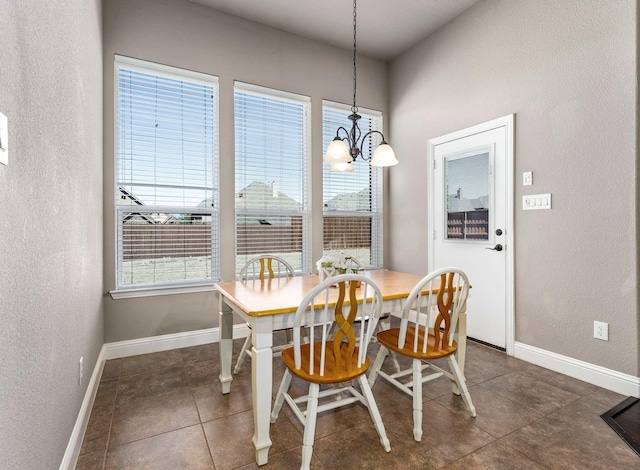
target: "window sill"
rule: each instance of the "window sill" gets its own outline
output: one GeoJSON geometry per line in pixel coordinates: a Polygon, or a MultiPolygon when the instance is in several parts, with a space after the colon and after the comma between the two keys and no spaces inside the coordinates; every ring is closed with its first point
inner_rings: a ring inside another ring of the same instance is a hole
{"type": "Polygon", "coordinates": [[[209,283],[207,284],[194,284],[186,285],[164,286],[155,286],[135,288],[126,288],[109,291],[110,296],[116,300],[121,299],[156,296],[175,294],[180,294],[200,292],[215,291],[214,283],[209,283]]]}

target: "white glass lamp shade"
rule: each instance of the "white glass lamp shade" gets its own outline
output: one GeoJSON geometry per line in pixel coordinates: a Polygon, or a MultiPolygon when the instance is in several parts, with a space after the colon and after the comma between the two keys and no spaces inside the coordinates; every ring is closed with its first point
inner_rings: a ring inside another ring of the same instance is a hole
{"type": "Polygon", "coordinates": [[[354,171],[354,167],[352,166],[350,162],[338,162],[340,163],[335,163],[331,165],[330,172],[349,172],[354,171]]]}
{"type": "Polygon", "coordinates": [[[395,165],[399,163],[395,156],[393,149],[386,142],[382,142],[376,149],[372,157],[370,164],[372,166],[382,167],[386,167],[395,165]]]}
{"type": "Polygon", "coordinates": [[[324,162],[332,164],[347,164],[352,161],[349,149],[343,140],[338,137],[336,137],[328,146],[326,154],[324,158],[324,162]]]}

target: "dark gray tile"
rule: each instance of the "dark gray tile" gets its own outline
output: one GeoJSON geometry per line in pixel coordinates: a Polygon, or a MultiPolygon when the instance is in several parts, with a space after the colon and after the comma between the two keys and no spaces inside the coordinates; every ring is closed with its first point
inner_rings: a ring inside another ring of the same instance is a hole
{"type": "Polygon", "coordinates": [[[583,381],[532,364],[528,364],[525,368],[520,369],[525,373],[536,379],[580,396],[588,395],[596,391],[598,387],[583,381]]]}
{"type": "Polygon", "coordinates": [[[444,467],[445,470],[484,470],[488,469],[497,470],[544,470],[546,467],[537,463],[504,443],[498,442],[494,442],[444,467]]]}
{"type": "Polygon", "coordinates": [[[244,378],[242,379],[235,379],[232,384],[231,393],[222,395],[221,387],[219,382],[202,386],[193,389],[193,394],[199,413],[201,422],[204,422],[252,409],[251,379],[244,378]]]}
{"type": "Polygon", "coordinates": [[[491,363],[509,370],[514,371],[525,367],[529,363],[508,355],[504,352],[469,340],[466,342],[467,346],[466,359],[472,358],[491,363]]]}
{"type": "Polygon", "coordinates": [[[588,398],[601,405],[600,409],[602,410],[601,414],[609,410],[620,403],[628,397],[612,391],[600,388],[597,388],[596,390],[588,395],[588,398]]]}
{"type": "Polygon", "coordinates": [[[480,385],[468,387],[477,414],[475,418],[471,416],[461,397],[451,394],[441,397],[435,400],[462,418],[496,437],[502,437],[518,429],[539,419],[543,416],[529,408],[506,398],[480,385]]]}
{"type": "Polygon", "coordinates": [[[208,385],[214,385],[220,383],[219,377],[220,371],[219,365],[215,364],[211,361],[202,361],[198,362],[192,362],[185,364],[184,368],[188,378],[190,388],[196,388],[208,385]]]}
{"type": "Polygon", "coordinates": [[[178,366],[182,367],[183,364],[180,350],[170,350],[166,351],[122,358],[122,363],[121,376],[125,376],[143,374],[148,374],[151,372],[160,372],[164,370],[171,370],[178,366]]]}
{"type": "Polygon", "coordinates": [[[114,359],[105,361],[105,365],[102,372],[101,381],[103,381],[119,377],[121,373],[122,359],[118,358],[119,359],[114,359]]]}
{"type": "Polygon", "coordinates": [[[119,380],[119,378],[112,378],[114,379],[102,380],[98,388],[94,402],[94,406],[112,406],[115,404],[119,380]]]}
{"type": "Polygon", "coordinates": [[[600,417],[601,404],[588,398],[581,398],[551,414],[505,437],[502,441],[532,459],[549,468],[556,469],[640,469],[640,459],[600,417]]]}
{"type": "Polygon", "coordinates": [[[140,470],[211,469],[215,468],[211,459],[207,443],[200,425],[196,425],[134,442],[114,448],[107,453],[105,470],[121,470],[125,469],[140,470]]]}
{"type": "Polygon", "coordinates": [[[172,392],[181,389],[189,389],[189,381],[183,366],[174,366],[172,369],[152,370],[142,374],[121,376],[118,386],[118,390],[116,400],[116,405],[120,406],[129,401],[133,400],[172,392]]]}
{"type": "Polygon", "coordinates": [[[114,409],[112,404],[107,406],[93,406],[81,448],[80,455],[88,454],[96,452],[106,452],[107,445],[114,409]]]}
{"type": "Polygon", "coordinates": [[[115,408],[109,444],[109,449],[134,441],[197,424],[200,422],[199,417],[192,394],[189,390],[179,390],[167,394],[134,400],[128,402],[115,408]]]}
{"type": "Polygon", "coordinates": [[[536,412],[544,415],[578,399],[579,395],[564,390],[536,379],[532,377],[523,371],[516,371],[482,383],[483,386],[499,395],[525,406],[536,412]]]}
{"type": "Polygon", "coordinates": [[[219,365],[220,357],[219,351],[220,347],[218,343],[211,343],[202,345],[185,348],[179,350],[185,364],[204,361],[210,361],[219,365]]]}
{"type": "Polygon", "coordinates": [[[102,470],[104,466],[106,451],[100,452],[94,452],[89,454],[79,455],[75,468],[75,470],[102,470]]]}
{"type": "MultiPolygon", "coordinates": [[[[235,414],[203,423],[203,427],[215,466],[216,470],[227,470],[248,465],[255,462],[255,449],[252,443],[252,438],[254,430],[253,423],[253,413],[249,411],[235,414]],[[223,441],[224,445],[220,445],[223,441]]],[[[272,424],[270,430],[270,437],[272,441],[270,452],[276,454],[300,446],[302,439],[300,435],[287,419],[281,416],[276,423],[272,424]]]]}
{"type": "MultiPolygon", "coordinates": [[[[497,363],[489,361],[480,357],[475,354],[476,348],[467,353],[465,363],[464,374],[467,380],[467,384],[472,384],[481,383],[506,374],[512,371],[513,369],[497,363]]],[[[505,361],[498,361],[503,363],[505,361]]]]}
{"type": "MultiPolygon", "coordinates": [[[[289,469],[293,470],[300,468],[302,460],[301,452],[302,453],[301,448],[297,448],[276,454],[270,453],[268,463],[263,466],[259,466],[254,462],[245,466],[239,467],[238,470],[255,470],[259,469],[266,470],[274,469],[278,470],[289,469]]],[[[311,461],[311,470],[320,470],[337,468],[332,465],[327,467],[323,466],[319,459],[314,454],[311,461]]]]}
{"type": "Polygon", "coordinates": [[[391,453],[386,453],[372,422],[369,421],[339,432],[330,434],[325,437],[317,438],[314,443],[313,454],[326,468],[335,468],[354,469],[358,468],[381,469],[425,469],[427,461],[418,453],[407,452],[406,447],[397,439],[392,440],[392,436],[388,436],[391,442],[391,453]]]}

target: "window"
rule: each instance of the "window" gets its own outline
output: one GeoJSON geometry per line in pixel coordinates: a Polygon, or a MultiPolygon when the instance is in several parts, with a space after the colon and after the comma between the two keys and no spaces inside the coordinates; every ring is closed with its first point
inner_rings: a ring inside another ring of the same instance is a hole
{"type": "MultiPolygon", "coordinates": [[[[382,251],[382,168],[370,166],[368,162],[363,161],[359,158],[353,165],[355,170],[351,172],[330,173],[328,164],[323,166],[323,254],[339,251],[354,257],[366,266],[373,267],[382,267],[383,260],[382,251]]],[[[347,118],[351,113],[350,106],[323,101],[323,155],[335,136],[337,128],[341,126],[350,131],[352,122],[347,118]]],[[[363,135],[372,130],[382,131],[382,113],[361,109],[357,113],[362,116],[358,123],[363,135]]],[[[380,141],[380,136],[376,134],[364,142],[362,150],[364,156],[369,159],[380,141]]]]}
{"type": "Polygon", "coordinates": [[[216,77],[123,57],[115,56],[115,198],[117,233],[117,248],[116,291],[208,285],[219,278],[218,219],[218,89],[216,77]]]}
{"type": "Polygon", "coordinates": [[[275,254],[287,260],[296,272],[310,273],[310,157],[310,98],[302,96],[242,83],[236,82],[234,93],[235,135],[235,197],[236,219],[236,274],[247,260],[259,254],[275,254]]]}

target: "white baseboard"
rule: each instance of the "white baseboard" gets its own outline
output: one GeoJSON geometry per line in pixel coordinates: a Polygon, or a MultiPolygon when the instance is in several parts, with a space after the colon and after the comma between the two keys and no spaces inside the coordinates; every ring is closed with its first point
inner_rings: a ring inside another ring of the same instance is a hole
{"type": "Polygon", "coordinates": [[[523,343],[515,342],[514,353],[515,357],[540,366],[627,396],[640,397],[640,378],[565,356],[534,347],[523,343]]]}
{"type": "MultiPolygon", "coordinates": [[[[164,351],[181,348],[219,342],[220,337],[219,328],[212,328],[172,334],[109,343],[105,343],[105,360],[164,351]]],[[[247,336],[250,332],[249,328],[245,323],[233,325],[233,338],[242,338],[247,336]]]]}
{"type": "Polygon", "coordinates": [[[79,456],[83,440],[89,419],[104,367],[105,361],[104,354],[105,350],[104,344],[98,357],[92,374],[75,424],[68,444],[60,466],[60,470],[74,470],[79,456]]]}
{"type": "MultiPolygon", "coordinates": [[[[60,470],[73,470],[77,462],[88,423],[106,360],[200,345],[219,342],[219,327],[181,333],[171,334],[104,344],[98,357],[67,447],[60,466],[60,470]]],[[[251,333],[249,327],[245,323],[233,325],[233,338],[242,338],[251,333]]]]}

